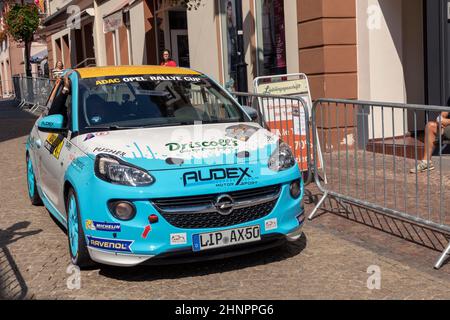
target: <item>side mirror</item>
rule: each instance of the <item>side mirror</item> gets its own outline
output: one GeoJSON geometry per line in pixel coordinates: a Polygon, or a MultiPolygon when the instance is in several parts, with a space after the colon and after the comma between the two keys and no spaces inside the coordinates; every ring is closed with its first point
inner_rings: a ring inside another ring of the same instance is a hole
{"type": "Polygon", "coordinates": [[[66,129],[64,126],[64,119],[63,115],[62,115],[56,114],[58,115],[53,115],[47,116],[43,118],[38,121],[38,130],[42,132],[57,133],[65,131],[66,129]]]}
{"type": "Polygon", "coordinates": [[[252,121],[256,122],[257,121],[259,116],[257,110],[254,109],[254,108],[247,106],[243,106],[244,111],[251,117],[252,121]]]}

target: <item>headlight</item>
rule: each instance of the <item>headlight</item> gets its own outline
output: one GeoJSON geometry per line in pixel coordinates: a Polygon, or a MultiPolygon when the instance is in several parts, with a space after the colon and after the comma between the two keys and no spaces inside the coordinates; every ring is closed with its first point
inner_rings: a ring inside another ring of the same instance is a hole
{"type": "Polygon", "coordinates": [[[295,157],[294,156],[288,144],[281,142],[278,147],[272,155],[269,160],[268,165],[271,170],[276,171],[283,171],[292,168],[296,163],[295,157]]]}
{"type": "Polygon", "coordinates": [[[142,169],[135,167],[130,164],[126,163],[119,159],[108,155],[98,155],[96,159],[95,166],[95,170],[96,176],[103,180],[111,183],[135,187],[140,186],[147,186],[153,184],[155,180],[151,175],[142,169]]]}

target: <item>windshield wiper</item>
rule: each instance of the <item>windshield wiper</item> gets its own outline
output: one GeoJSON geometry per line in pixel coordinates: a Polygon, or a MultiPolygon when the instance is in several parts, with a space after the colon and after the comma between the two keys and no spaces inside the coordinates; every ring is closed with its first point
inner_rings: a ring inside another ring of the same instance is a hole
{"type": "Polygon", "coordinates": [[[144,127],[142,128],[152,128],[163,127],[178,126],[187,125],[191,125],[191,123],[185,122],[174,122],[172,123],[167,123],[155,124],[147,125],[144,127]]]}
{"type": "Polygon", "coordinates": [[[114,125],[110,125],[112,126],[90,126],[85,128],[85,129],[92,130],[104,130],[108,131],[123,130],[139,129],[144,127],[125,127],[114,125]]]}

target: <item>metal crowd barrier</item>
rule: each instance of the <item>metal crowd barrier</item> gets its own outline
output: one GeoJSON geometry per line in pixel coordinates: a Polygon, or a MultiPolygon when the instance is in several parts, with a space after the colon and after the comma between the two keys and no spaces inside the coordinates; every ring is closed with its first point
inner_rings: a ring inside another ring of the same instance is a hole
{"type": "Polygon", "coordinates": [[[1,80],[0,83],[0,98],[6,98],[6,99],[14,97],[14,84],[12,80],[1,80]]]}
{"type": "Polygon", "coordinates": [[[240,93],[233,92],[232,94],[235,98],[242,106],[252,108],[257,112],[258,116],[257,122],[265,128],[281,137],[283,141],[290,145],[300,168],[303,173],[304,181],[306,185],[312,182],[313,176],[311,169],[312,158],[311,137],[308,108],[306,102],[301,98],[289,96],[280,96],[260,94],[240,93]]]}
{"type": "MultiPolygon", "coordinates": [[[[430,130],[421,131],[427,122],[431,128],[442,128],[441,112],[450,112],[450,107],[401,104],[329,99],[320,99],[314,103],[312,111],[313,154],[317,155],[319,142],[323,152],[322,173],[326,174],[327,180],[322,182],[316,162],[314,163],[315,181],[323,195],[308,219],[312,220],[327,198],[333,199],[347,210],[346,204],[351,204],[435,230],[446,235],[450,234],[450,215],[448,208],[448,199],[450,195],[450,159],[442,153],[447,142],[439,132],[435,142],[426,144],[421,141],[427,141],[433,137],[430,130]],[[422,166],[434,164],[434,170],[418,171],[417,166],[425,159],[422,166]],[[423,155],[427,146],[434,146],[434,153],[431,159],[423,155]]],[[[443,243],[444,250],[435,265],[436,270],[442,266],[450,252],[450,244],[443,243]]]]}
{"type": "Polygon", "coordinates": [[[20,101],[19,107],[32,113],[38,115],[42,113],[45,109],[48,98],[54,85],[54,80],[46,78],[29,77],[19,76],[14,76],[13,81],[15,93],[16,100],[20,101]]]}

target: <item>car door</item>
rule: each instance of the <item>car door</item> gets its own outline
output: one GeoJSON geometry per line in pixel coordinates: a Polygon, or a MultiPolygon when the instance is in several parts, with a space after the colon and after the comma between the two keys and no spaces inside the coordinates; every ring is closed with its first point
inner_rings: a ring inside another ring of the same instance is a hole
{"type": "Polygon", "coordinates": [[[66,120],[66,130],[62,132],[54,133],[43,132],[38,130],[38,135],[41,142],[41,146],[38,152],[39,155],[38,168],[40,176],[40,186],[45,196],[60,213],[64,213],[63,185],[64,181],[64,171],[67,167],[65,163],[68,157],[67,150],[71,145],[67,138],[70,136],[71,122],[70,116],[72,105],[72,97],[70,93],[63,93],[62,88],[64,84],[60,83],[49,109],[48,115],[58,114],[62,114],[66,120]]]}
{"type": "MultiPolygon", "coordinates": [[[[32,155],[33,162],[36,179],[39,185],[41,185],[40,180],[41,180],[41,176],[40,172],[39,165],[41,159],[41,155],[40,150],[42,146],[42,140],[39,138],[41,137],[38,130],[38,123],[41,118],[46,116],[48,112],[44,112],[36,122],[31,132],[30,137],[30,151],[32,155]]],[[[58,90],[61,81],[59,78],[55,83],[46,103],[46,109],[48,110],[51,106],[58,90]]]]}

